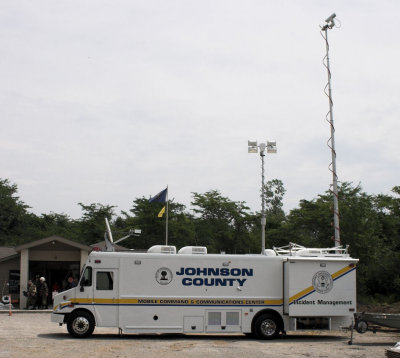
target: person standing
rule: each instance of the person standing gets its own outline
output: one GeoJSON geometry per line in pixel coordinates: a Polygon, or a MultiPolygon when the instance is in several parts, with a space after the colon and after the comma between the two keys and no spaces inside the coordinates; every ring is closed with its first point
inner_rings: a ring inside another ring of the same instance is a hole
{"type": "Polygon", "coordinates": [[[41,305],[40,288],[41,284],[40,279],[40,275],[36,275],[35,283],[34,281],[33,283],[36,288],[36,300],[33,309],[39,309],[40,305],[41,305]]]}
{"type": "Polygon", "coordinates": [[[41,308],[43,309],[47,309],[48,307],[47,298],[48,300],[48,292],[49,292],[47,284],[44,277],[40,277],[40,281],[39,294],[41,301],[41,308]]]}
{"type": "Polygon", "coordinates": [[[34,309],[36,303],[37,295],[37,290],[36,285],[31,281],[33,280],[29,280],[28,283],[28,290],[27,295],[28,293],[27,304],[26,309],[34,309]]]}

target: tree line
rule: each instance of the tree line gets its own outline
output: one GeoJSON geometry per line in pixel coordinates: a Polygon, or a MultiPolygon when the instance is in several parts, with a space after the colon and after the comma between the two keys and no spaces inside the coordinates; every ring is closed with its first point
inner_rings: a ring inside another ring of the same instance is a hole
{"type": "MultiPolygon", "coordinates": [[[[165,243],[165,216],[159,219],[158,215],[164,204],[160,203],[151,203],[144,197],[133,199],[132,206],[128,211],[116,212],[116,206],[97,203],[86,204],[78,203],[82,210],[82,216],[78,219],[74,219],[63,213],[51,213],[36,215],[29,211],[30,207],[19,198],[17,185],[12,183],[7,179],[0,179],[0,246],[13,246],[53,235],[57,235],[88,245],[104,240],[105,225],[104,218],[109,219],[115,240],[123,236],[131,229],[141,229],[140,236],[130,238],[121,243],[125,247],[133,249],[146,249],[153,245],[165,243]]],[[[360,259],[357,271],[358,299],[363,303],[400,301],[400,186],[393,187],[390,195],[369,195],[363,191],[361,186],[345,182],[339,184],[339,198],[341,241],[343,245],[348,245],[351,256],[360,259]]],[[[183,204],[170,200],[169,204],[168,243],[179,248],[185,246],[206,246],[209,253],[259,253],[261,249],[261,237],[260,212],[252,212],[244,201],[233,201],[216,190],[210,190],[204,193],[192,193],[192,211],[188,210],[183,204]]],[[[266,248],[283,246],[292,242],[308,247],[332,247],[334,243],[333,234],[333,202],[332,193],[328,191],[310,200],[300,200],[298,207],[286,214],[282,209],[285,190],[283,183],[278,178],[267,182],[264,190],[266,205],[266,248]]]]}

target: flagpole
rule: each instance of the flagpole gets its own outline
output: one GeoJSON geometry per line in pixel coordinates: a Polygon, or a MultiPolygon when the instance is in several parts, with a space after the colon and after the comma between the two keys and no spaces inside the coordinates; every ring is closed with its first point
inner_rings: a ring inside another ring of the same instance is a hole
{"type": "Polygon", "coordinates": [[[168,197],[168,186],[167,184],[167,188],[166,205],[166,247],[168,244],[168,200],[169,202],[168,197]]]}

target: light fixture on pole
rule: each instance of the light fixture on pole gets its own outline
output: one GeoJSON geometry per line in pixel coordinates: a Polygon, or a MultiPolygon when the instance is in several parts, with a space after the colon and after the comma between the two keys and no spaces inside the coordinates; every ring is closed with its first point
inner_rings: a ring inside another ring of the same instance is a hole
{"type": "Polygon", "coordinates": [[[260,151],[260,155],[262,164],[261,171],[262,178],[261,189],[261,209],[262,207],[261,214],[261,243],[262,249],[261,253],[265,255],[265,228],[266,224],[265,207],[265,187],[264,180],[265,182],[264,169],[264,165],[265,149],[269,153],[277,153],[276,142],[271,142],[267,141],[267,143],[262,143],[258,144],[257,141],[252,141],[248,140],[248,153],[258,153],[258,148],[260,151]]]}

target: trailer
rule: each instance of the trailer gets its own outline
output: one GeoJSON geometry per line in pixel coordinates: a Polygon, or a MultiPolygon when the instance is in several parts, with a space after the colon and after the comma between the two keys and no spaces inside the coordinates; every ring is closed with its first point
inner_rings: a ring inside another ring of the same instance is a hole
{"type": "Polygon", "coordinates": [[[375,333],[381,327],[386,327],[395,329],[400,330],[400,314],[380,313],[362,312],[358,312],[354,314],[355,322],[354,327],[358,333],[364,333],[371,329],[375,333]]]}
{"type": "Polygon", "coordinates": [[[312,249],[290,243],[288,247],[265,250],[262,254],[242,255],[208,254],[205,247],[183,247],[177,252],[174,246],[153,246],[146,253],[126,252],[91,252],[83,269],[78,286],[55,295],[51,322],[67,325],[68,332],[75,337],[81,338],[90,336],[96,327],[115,327],[122,333],[146,334],[151,333],[240,333],[251,334],[260,339],[272,339],[289,330],[312,329],[336,330],[343,326],[350,326],[356,307],[356,265],[358,260],[350,257],[347,248],[312,249]]]}

